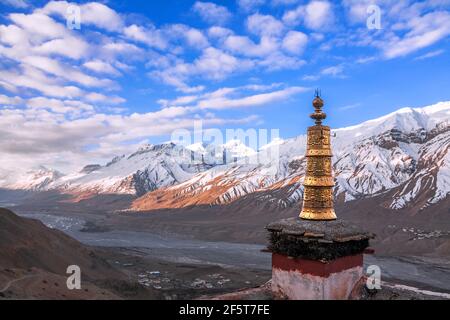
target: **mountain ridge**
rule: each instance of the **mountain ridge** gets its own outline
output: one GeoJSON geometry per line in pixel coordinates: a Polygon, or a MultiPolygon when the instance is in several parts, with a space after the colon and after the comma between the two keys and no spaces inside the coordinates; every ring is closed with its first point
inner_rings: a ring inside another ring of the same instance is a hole
{"type": "MultiPolygon", "coordinates": [[[[206,204],[211,205],[226,204],[248,194],[260,191],[271,192],[287,187],[289,191],[284,199],[278,199],[280,207],[288,206],[301,200],[305,161],[306,134],[284,140],[279,139],[255,151],[234,140],[224,145],[214,147],[219,152],[213,155],[213,161],[206,161],[208,145],[199,143],[185,147],[171,142],[155,145],[145,145],[132,154],[116,157],[105,166],[93,165],[86,166],[82,171],[63,176],[52,169],[42,170],[30,180],[25,179],[6,186],[11,189],[44,190],[54,190],[74,195],[75,201],[99,194],[127,194],[139,197],[132,206],[132,210],[145,210],[206,204]]],[[[449,155],[450,135],[450,100],[421,108],[403,108],[384,116],[353,126],[332,130],[333,162],[336,183],[335,194],[337,201],[348,201],[378,195],[403,186],[393,197],[389,207],[394,210],[406,207],[417,202],[421,190],[429,194],[420,206],[432,205],[447,197],[450,191],[449,155]]]]}

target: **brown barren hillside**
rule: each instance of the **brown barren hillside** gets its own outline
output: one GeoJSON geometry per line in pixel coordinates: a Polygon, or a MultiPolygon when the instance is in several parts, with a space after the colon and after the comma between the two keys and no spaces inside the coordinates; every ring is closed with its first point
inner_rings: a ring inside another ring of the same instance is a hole
{"type": "Polygon", "coordinates": [[[19,217],[9,210],[0,208],[0,299],[119,299],[123,297],[120,291],[121,288],[127,288],[133,286],[128,284],[126,275],[112,267],[94,248],[87,247],[59,231],[48,228],[41,221],[19,217]],[[67,285],[67,277],[66,270],[69,265],[78,265],[81,270],[81,290],[68,290],[67,285]]]}
{"type": "Polygon", "coordinates": [[[0,266],[7,268],[19,268],[23,269],[32,268],[36,268],[62,275],[66,275],[66,270],[69,265],[78,265],[82,270],[85,277],[89,279],[101,279],[118,277],[122,276],[117,270],[113,268],[105,261],[96,255],[95,251],[91,250],[72,238],[57,230],[47,228],[42,222],[36,220],[19,217],[9,210],[4,209],[0,209],[0,266]]]}

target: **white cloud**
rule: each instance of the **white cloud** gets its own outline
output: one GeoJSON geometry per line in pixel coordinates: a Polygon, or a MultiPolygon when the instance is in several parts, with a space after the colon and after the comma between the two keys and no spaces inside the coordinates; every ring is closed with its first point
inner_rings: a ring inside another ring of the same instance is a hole
{"type": "Polygon", "coordinates": [[[82,39],[74,35],[62,25],[51,18],[41,13],[34,13],[32,14],[10,14],[9,17],[16,25],[0,25],[0,41],[11,46],[11,47],[3,49],[4,54],[8,55],[12,58],[18,58],[21,56],[29,54],[30,51],[44,55],[58,55],[75,59],[80,59],[88,54],[89,44],[82,39]]]}
{"type": "Polygon", "coordinates": [[[439,49],[441,50],[437,50],[431,51],[429,52],[419,56],[414,59],[415,60],[423,60],[428,59],[441,55],[445,52],[443,49],[439,49]]]}
{"type": "Polygon", "coordinates": [[[288,33],[283,40],[283,44],[282,45],[283,49],[292,54],[297,54],[295,55],[301,54],[304,50],[308,41],[308,39],[307,35],[301,32],[295,31],[289,31],[288,33]]]}
{"type": "Polygon", "coordinates": [[[28,36],[26,32],[21,28],[15,25],[10,25],[6,26],[4,25],[0,25],[0,42],[7,44],[11,46],[15,46],[28,47],[29,43],[28,42],[28,36]]]}
{"type": "Polygon", "coordinates": [[[3,81],[11,86],[16,87],[36,90],[46,95],[54,97],[66,97],[70,98],[75,97],[79,97],[84,92],[76,86],[68,85],[64,85],[59,81],[48,76],[38,69],[27,66],[23,66],[19,72],[13,71],[0,70],[0,78],[5,80],[3,81]]]}
{"type": "Polygon", "coordinates": [[[208,23],[213,24],[220,24],[218,25],[224,24],[231,18],[231,14],[226,7],[218,5],[214,3],[210,2],[206,2],[196,1],[192,9],[198,14],[199,14],[202,19],[208,23]]]}
{"type": "Polygon", "coordinates": [[[271,3],[271,4],[275,6],[286,5],[291,5],[299,2],[301,0],[272,0],[271,3]]]}
{"type": "Polygon", "coordinates": [[[283,85],[283,83],[273,83],[268,85],[260,84],[251,84],[243,86],[242,89],[257,91],[266,91],[271,90],[275,88],[277,88],[283,85]]]}
{"type": "Polygon", "coordinates": [[[207,39],[202,32],[194,28],[190,28],[186,31],[185,35],[188,44],[192,46],[192,47],[201,48],[208,47],[209,43],[207,39]]]}
{"type": "Polygon", "coordinates": [[[34,48],[37,53],[46,54],[54,54],[75,59],[79,59],[86,56],[89,48],[89,46],[85,41],[78,38],[70,36],[60,39],[54,39],[44,43],[41,45],[34,48]]]}
{"type": "Polygon", "coordinates": [[[350,20],[350,21],[355,23],[357,22],[361,23],[366,21],[368,17],[367,9],[369,5],[374,4],[374,0],[343,0],[343,6],[347,8],[347,14],[350,20]]]}
{"type": "Polygon", "coordinates": [[[306,64],[306,61],[299,59],[296,57],[288,56],[280,52],[275,52],[257,63],[261,66],[269,71],[286,70],[286,69],[293,70],[297,69],[306,64]]]}
{"type": "Polygon", "coordinates": [[[0,94],[0,104],[5,105],[16,105],[22,103],[23,99],[17,96],[12,97],[0,94]]]}
{"type": "Polygon", "coordinates": [[[19,92],[18,88],[10,83],[0,80],[0,87],[1,87],[10,92],[17,93],[19,92]]]}
{"type": "Polygon", "coordinates": [[[144,52],[142,49],[133,44],[122,41],[115,41],[111,42],[110,42],[103,45],[102,48],[106,54],[110,54],[112,57],[116,57],[118,55],[129,57],[141,56],[144,52]]]}
{"type": "Polygon", "coordinates": [[[218,49],[210,47],[205,49],[201,57],[195,60],[191,67],[191,71],[195,74],[205,75],[207,78],[219,80],[225,78],[226,76],[235,72],[242,68],[245,68],[246,62],[240,60],[235,57],[228,54],[218,49]]]}
{"type": "Polygon", "coordinates": [[[245,36],[236,36],[232,35],[227,38],[224,42],[225,48],[235,53],[238,53],[245,56],[254,57],[263,57],[275,52],[278,50],[279,46],[278,40],[272,37],[262,36],[259,44],[255,44],[251,39],[245,36]]]}
{"type": "MultiPolygon", "coordinates": [[[[157,102],[164,107],[173,106],[179,106],[194,105],[193,110],[199,106],[193,103],[200,101],[208,101],[213,100],[220,99],[232,96],[239,96],[241,97],[248,93],[248,91],[259,92],[271,91],[272,90],[283,86],[283,83],[273,83],[268,85],[262,84],[250,84],[238,87],[224,87],[211,92],[203,93],[204,94],[188,95],[182,96],[172,100],[162,99],[157,102]]],[[[250,96],[245,97],[249,98],[250,96]]]]}
{"type": "Polygon", "coordinates": [[[182,39],[190,46],[198,49],[202,49],[209,46],[208,40],[201,30],[187,26],[183,24],[175,24],[168,26],[165,30],[165,34],[173,40],[182,39]]]}
{"type": "Polygon", "coordinates": [[[318,75],[306,75],[302,77],[302,80],[307,81],[316,81],[321,77],[318,75]]]}
{"type": "Polygon", "coordinates": [[[132,65],[127,64],[122,62],[118,60],[116,60],[112,62],[116,68],[122,71],[127,72],[133,70],[135,67],[132,65]]]}
{"type": "MultiPolygon", "coordinates": [[[[16,24],[6,25],[0,25],[0,56],[9,60],[7,68],[0,69],[1,80],[0,85],[8,91],[23,95],[38,92],[50,97],[70,99],[77,98],[85,98],[91,92],[80,89],[78,85],[88,88],[102,88],[106,90],[115,90],[119,87],[114,81],[95,77],[82,72],[80,68],[83,61],[68,63],[66,58],[77,60],[83,60],[94,53],[92,49],[96,44],[89,44],[82,37],[78,36],[61,24],[44,14],[42,10],[37,9],[31,14],[11,14],[7,16],[16,24]]],[[[113,72],[111,68],[107,69],[104,63],[101,67],[97,61],[96,65],[86,62],[86,67],[97,68],[103,67],[104,72],[113,72]]],[[[97,54],[104,54],[108,50],[98,50],[97,54]]],[[[112,100],[119,99],[114,96],[112,100]]],[[[121,63],[117,59],[115,63],[121,63]]]]}
{"type": "Polygon", "coordinates": [[[41,11],[47,14],[56,14],[64,18],[66,17],[68,7],[72,5],[78,5],[81,11],[81,24],[91,25],[110,31],[114,31],[118,32],[122,29],[124,24],[122,19],[118,13],[104,4],[97,2],[92,2],[81,5],[64,1],[50,1],[41,11]]]}
{"type": "Polygon", "coordinates": [[[300,24],[305,13],[305,11],[304,6],[300,6],[295,9],[287,11],[283,16],[282,20],[285,23],[292,26],[296,26],[300,24]]]}
{"type": "Polygon", "coordinates": [[[183,85],[182,87],[178,88],[177,89],[177,90],[187,94],[189,94],[201,92],[205,90],[205,86],[201,85],[195,86],[191,86],[183,85]]]}
{"type": "Polygon", "coordinates": [[[361,106],[361,103],[354,103],[352,104],[346,105],[338,108],[339,110],[344,111],[353,109],[357,108],[361,106]]]}
{"type": "Polygon", "coordinates": [[[118,104],[124,103],[126,100],[120,97],[114,96],[106,96],[102,94],[94,92],[88,93],[90,94],[85,95],[85,97],[88,101],[95,102],[102,102],[115,105],[118,104]]]}
{"type": "Polygon", "coordinates": [[[337,65],[335,66],[327,67],[323,69],[322,68],[321,74],[323,75],[338,76],[342,74],[344,70],[344,67],[341,65],[337,65]]]}
{"type": "Polygon", "coordinates": [[[251,11],[256,9],[265,3],[265,0],[237,0],[237,1],[239,8],[245,11],[251,11]]]}
{"type": "Polygon", "coordinates": [[[278,20],[270,15],[262,15],[257,13],[248,17],[246,24],[248,30],[252,33],[257,35],[276,36],[280,35],[284,31],[284,27],[283,23],[278,20]]]}
{"type": "Polygon", "coordinates": [[[219,49],[213,47],[209,47],[204,49],[201,56],[195,59],[192,63],[178,62],[175,65],[162,70],[158,70],[150,72],[150,75],[160,80],[165,83],[175,87],[183,92],[190,93],[201,91],[205,88],[202,86],[191,87],[187,85],[187,81],[195,78],[199,78],[217,80],[221,80],[235,73],[244,71],[249,69],[252,65],[252,61],[237,58],[219,49]]]}
{"type": "Polygon", "coordinates": [[[74,82],[82,85],[88,87],[111,87],[114,85],[112,81],[108,79],[99,79],[85,74],[67,65],[62,65],[57,61],[46,57],[38,56],[29,56],[22,59],[23,62],[28,64],[47,73],[63,78],[70,82],[74,82]]]}
{"type": "Polygon", "coordinates": [[[450,13],[441,11],[427,13],[423,16],[416,17],[408,21],[405,25],[410,29],[403,38],[402,38],[396,36],[386,42],[379,42],[378,46],[382,48],[384,53],[384,56],[389,59],[404,56],[418,50],[429,46],[450,35],[450,13]]]}
{"type": "Polygon", "coordinates": [[[28,100],[26,105],[30,108],[37,109],[47,109],[53,112],[67,115],[71,114],[79,116],[86,113],[91,114],[94,112],[94,106],[84,103],[80,101],[72,100],[65,100],[51,99],[43,97],[36,97],[28,100]]]}
{"type": "Polygon", "coordinates": [[[212,38],[215,38],[222,39],[233,34],[234,33],[232,30],[218,26],[213,26],[208,29],[208,36],[212,38]]]}
{"type": "Polygon", "coordinates": [[[16,8],[20,8],[23,9],[29,7],[29,3],[27,1],[23,0],[1,0],[0,2],[4,3],[5,4],[16,8]]]}
{"type": "Polygon", "coordinates": [[[305,92],[310,88],[300,87],[288,87],[283,89],[275,90],[284,84],[278,83],[274,83],[269,85],[246,85],[239,87],[226,87],[218,89],[214,91],[198,95],[181,96],[173,100],[169,100],[159,101],[165,106],[174,106],[176,107],[190,105],[183,110],[195,111],[199,109],[206,110],[217,110],[241,108],[256,107],[285,100],[297,94],[305,92]],[[263,93],[249,94],[249,91],[265,92],[263,93]]]}
{"type": "Polygon", "coordinates": [[[283,21],[287,24],[294,26],[301,24],[303,22],[307,28],[315,30],[320,30],[328,27],[333,24],[334,20],[334,15],[331,3],[327,1],[318,1],[314,0],[305,5],[298,6],[296,9],[290,10],[285,13],[283,17],[283,21]]]}
{"type": "Polygon", "coordinates": [[[312,29],[320,29],[333,23],[334,16],[333,15],[331,3],[327,1],[312,1],[306,6],[305,11],[305,22],[306,26],[312,29]]]}
{"type": "Polygon", "coordinates": [[[372,62],[377,60],[377,58],[373,56],[369,56],[367,57],[362,57],[357,59],[356,62],[356,63],[360,64],[364,64],[372,62]]]}
{"type": "Polygon", "coordinates": [[[307,91],[309,89],[302,87],[292,87],[284,89],[275,91],[267,93],[263,93],[245,97],[239,98],[229,98],[225,96],[215,97],[199,101],[197,107],[204,109],[222,109],[239,108],[243,108],[261,106],[280,101],[287,99],[293,95],[307,91]]]}
{"type": "Polygon", "coordinates": [[[188,96],[183,96],[176,99],[170,102],[171,104],[176,105],[186,105],[191,103],[197,100],[198,100],[199,96],[195,95],[192,95],[188,96]]]}
{"type": "Polygon", "coordinates": [[[38,13],[31,14],[10,14],[9,17],[14,23],[31,34],[42,39],[52,39],[64,36],[67,32],[64,26],[58,23],[51,18],[44,14],[38,13]]]}
{"type": "Polygon", "coordinates": [[[339,65],[322,68],[321,71],[316,74],[308,75],[304,75],[301,80],[308,81],[315,81],[319,80],[322,76],[328,76],[340,78],[345,78],[344,74],[343,76],[344,69],[343,63],[339,65]]]}
{"type": "Polygon", "coordinates": [[[450,13],[448,9],[450,6],[450,1],[444,0],[415,2],[408,0],[394,2],[386,0],[377,1],[376,4],[381,8],[381,24],[382,30],[368,30],[366,26],[366,21],[368,16],[367,9],[368,5],[373,3],[373,1],[367,0],[344,0],[343,5],[346,10],[350,21],[354,24],[359,24],[359,29],[352,29],[352,34],[348,34],[345,39],[338,40],[335,44],[342,45],[371,46],[380,49],[382,57],[386,59],[391,59],[405,56],[434,44],[450,35],[450,13]]]}
{"type": "Polygon", "coordinates": [[[168,45],[161,31],[156,29],[153,25],[146,28],[141,27],[137,25],[133,24],[133,25],[126,27],[123,31],[125,35],[129,38],[146,44],[151,47],[154,47],[160,49],[166,49],[168,45]]]}
{"type": "Polygon", "coordinates": [[[86,68],[97,73],[106,74],[116,76],[120,75],[120,72],[111,65],[111,64],[104,61],[98,60],[92,60],[87,62],[86,62],[82,65],[86,68]]]}
{"type": "Polygon", "coordinates": [[[92,24],[100,28],[103,28],[110,31],[118,31],[123,27],[123,22],[120,16],[116,12],[105,5],[97,2],[91,2],[93,3],[88,3],[81,6],[82,18],[83,23],[87,23],[92,24]]]}

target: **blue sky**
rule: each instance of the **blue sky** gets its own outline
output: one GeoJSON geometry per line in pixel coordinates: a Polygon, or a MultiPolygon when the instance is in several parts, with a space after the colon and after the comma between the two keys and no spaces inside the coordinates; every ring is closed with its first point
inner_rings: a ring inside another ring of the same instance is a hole
{"type": "Polygon", "coordinates": [[[194,120],[202,120],[205,128],[278,128],[283,139],[302,134],[312,122],[308,117],[315,88],[320,88],[326,103],[327,123],[335,128],[356,124],[407,106],[419,107],[450,99],[449,55],[450,15],[450,0],[411,1],[407,0],[385,1],[346,0],[342,1],[258,0],[216,1],[118,1],[86,2],[2,0],[0,4],[0,146],[4,151],[0,157],[5,168],[42,164],[68,170],[92,162],[102,162],[117,154],[129,152],[145,142],[156,143],[168,140],[174,130],[182,128],[191,129],[194,120]],[[368,7],[380,10],[381,29],[369,29],[366,21],[375,17],[368,7]],[[79,13],[81,29],[69,29],[66,22],[78,18],[77,9],[79,13]]]}

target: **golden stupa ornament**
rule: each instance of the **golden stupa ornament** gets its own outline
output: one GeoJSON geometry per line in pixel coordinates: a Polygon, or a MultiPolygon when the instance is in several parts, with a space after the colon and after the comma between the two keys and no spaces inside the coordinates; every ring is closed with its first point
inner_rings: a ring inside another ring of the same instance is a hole
{"type": "Polygon", "coordinates": [[[315,111],[310,117],[315,120],[315,125],[308,128],[307,139],[307,149],[306,153],[307,161],[307,166],[304,187],[303,206],[300,218],[308,220],[334,220],[337,218],[334,210],[333,195],[334,180],[332,174],[332,159],[330,131],[330,127],[322,125],[322,120],[326,118],[326,114],[322,110],[324,103],[320,96],[320,92],[316,90],[315,98],[313,104],[315,111]]]}

